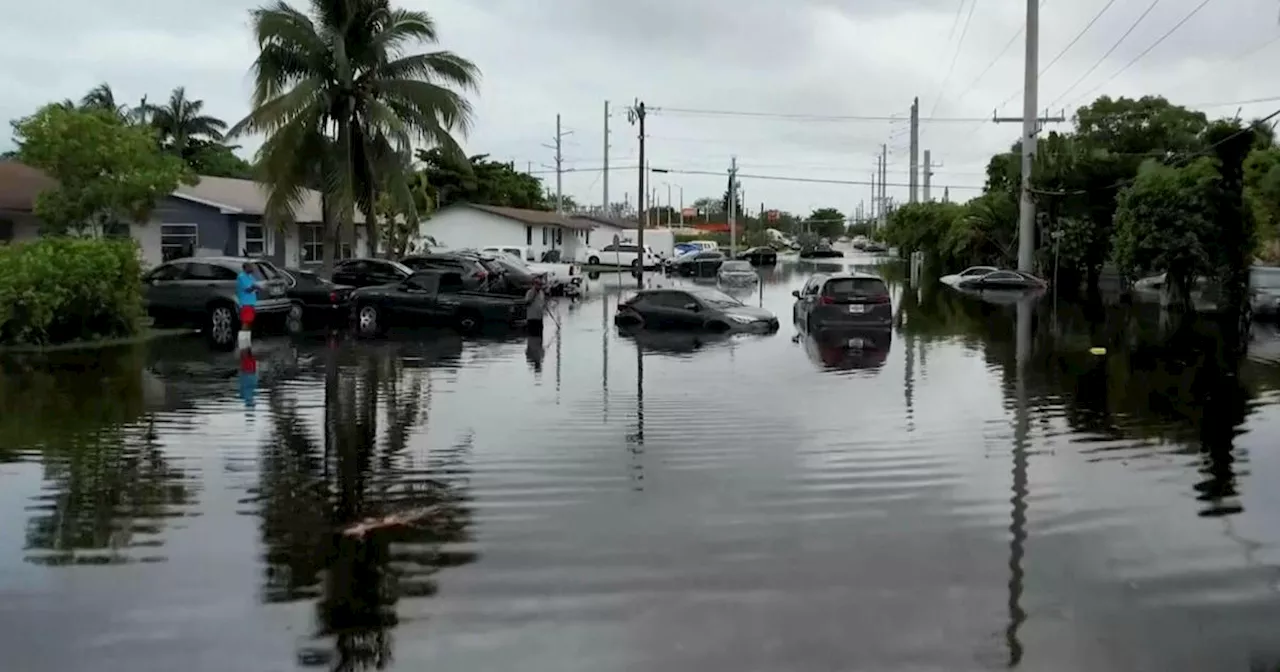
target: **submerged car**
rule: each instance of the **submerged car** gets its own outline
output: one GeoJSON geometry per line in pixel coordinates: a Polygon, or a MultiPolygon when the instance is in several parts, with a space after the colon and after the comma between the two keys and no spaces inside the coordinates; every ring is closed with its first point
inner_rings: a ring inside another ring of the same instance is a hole
{"type": "Polygon", "coordinates": [[[429,269],[414,273],[399,284],[366,287],[355,290],[351,296],[352,314],[358,334],[365,337],[382,335],[388,327],[401,326],[451,325],[469,333],[490,325],[508,327],[515,326],[525,321],[526,311],[524,298],[468,289],[463,277],[455,271],[429,269]]]}
{"type": "Polygon", "coordinates": [[[687,287],[642,290],[618,305],[614,322],[619,326],[631,328],[641,327],[664,330],[727,332],[733,331],[775,332],[779,327],[779,321],[774,314],[764,309],[748,306],[732,296],[711,288],[687,287]]]}
{"type": "Polygon", "coordinates": [[[773,266],[777,264],[777,251],[770,247],[753,247],[742,252],[737,255],[737,259],[747,261],[754,266],[773,266]]]}
{"type": "Polygon", "coordinates": [[[815,274],[803,288],[792,292],[796,300],[793,306],[793,322],[810,333],[834,329],[875,326],[887,327],[892,324],[892,304],[888,288],[882,279],[874,275],[855,273],[815,274]]]}
{"type": "Polygon", "coordinates": [[[843,258],[843,252],[833,249],[828,245],[818,245],[818,246],[802,248],[799,253],[799,258],[805,259],[843,258]]]}
{"type": "Polygon", "coordinates": [[[999,271],[999,268],[991,266],[975,266],[964,269],[960,273],[945,275],[938,279],[940,282],[949,286],[955,286],[961,281],[984,276],[999,271]]]}
{"type": "Polygon", "coordinates": [[[732,261],[723,261],[717,273],[717,282],[722,285],[741,286],[757,284],[760,280],[759,276],[750,262],[742,260],[734,260],[732,261]]]}
{"type": "Polygon", "coordinates": [[[1008,291],[1013,290],[1042,290],[1048,286],[1047,282],[1027,272],[1008,270],[998,270],[994,272],[977,275],[959,280],[953,286],[959,289],[985,291],[992,290],[1008,291]]]}

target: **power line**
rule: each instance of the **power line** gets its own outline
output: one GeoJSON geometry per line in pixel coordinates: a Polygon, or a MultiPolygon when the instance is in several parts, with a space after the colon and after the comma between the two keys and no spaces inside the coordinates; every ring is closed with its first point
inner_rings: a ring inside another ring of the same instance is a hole
{"type": "Polygon", "coordinates": [[[955,33],[956,28],[959,24],[959,20],[965,4],[965,0],[960,0],[957,10],[947,36],[947,42],[949,43],[955,33]]]}
{"type": "MultiPolygon", "coordinates": [[[[669,114],[695,116],[714,116],[747,117],[773,119],[792,119],[804,121],[884,121],[896,122],[908,121],[904,116],[844,115],[825,115],[794,113],[779,113],[754,111],[678,108],[664,106],[651,108],[652,112],[669,114]]],[[[977,118],[962,118],[956,117],[948,118],[936,117],[920,121],[953,122],[971,122],[977,118]]]]}
{"type": "Polygon", "coordinates": [[[1077,98],[1076,100],[1084,99],[1113,80],[1140,60],[1185,24],[1202,9],[1213,0],[1202,0],[1198,5],[1153,43],[1108,78],[1077,98]]]}
{"type": "MultiPolygon", "coordinates": [[[[767,181],[777,181],[803,183],[849,185],[872,185],[870,181],[811,178],[788,176],[745,174],[740,173],[737,177],[755,179],[767,181]]],[[[670,174],[725,177],[726,171],[697,170],[666,168],[664,172],[670,174]]],[[[563,172],[593,173],[605,170],[602,166],[589,168],[565,168],[563,172]]],[[[958,189],[971,189],[982,190],[984,186],[960,185],[934,185],[940,187],[948,187],[958,189]]],[[[635,164],[625,166],[609,166],[609,170],[617,170],[636,169],[635,164]]],[[[527,173],[533,175],[554,173],[554,170],[540,170],[527,173]]],[[[890,187],[909,187],[909,183],[885,183],[890,187]]],[[[979,173],[968,173],[973,176],[979,173]]]]}
{"type": "Polygon", "coordinates": [[[950,79],[953,73],[966,36],[976,6],[977,0],[972,0],[963,28],[950,64],[940,86],[938,96],[935,101],[928,116],[931,120],[935,112],[942,99],[946,90],[946,86],[950,79]]]}
{"type": "MultiPolygon", "coordinates": [[[[998,53],[969,85],[963,88],[957,102],[962,99],[974,90],[977,85],[1002,58],[1025,32],[1025,24],[1022,24],[1010,38],[998,53]]],[[[1041,0],[1039,4],[1041,8],[1046,4],[1047,0],[1041,0]]]]}
{"type": "Polygon", "coordinates": [[[1051,107],[1077,87],[1105,61],[1129,36],[1162,0],[1153,0],[1152,2],[1123,34],[1100,59],[1099,59],[1078,79],[1066,90],[1045,107],[1047,108],[1051,107]]]}
{"type": "MultiPolygon", "coordinates": [[[[1108,9],[1114,4],[1116,0],[1109,0],[1076,35],[1066,46],[1055,55],[1045,67],[1040,70],[1037,76],[1041,77],[1067,53],[1097,22],[1108,9]]],[[[1023,91],[1019,89],[995,106],[997,110],[1011,101],[1023,91]]]]}

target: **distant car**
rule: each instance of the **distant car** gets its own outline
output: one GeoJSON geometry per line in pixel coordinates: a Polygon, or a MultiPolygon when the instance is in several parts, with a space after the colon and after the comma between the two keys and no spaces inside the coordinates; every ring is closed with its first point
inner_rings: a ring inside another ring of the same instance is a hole
{"type": "Polygon", "coordinates": [[[803,288],[792,292],[796,300],[793,306],[793,322],[810,334],[826,330],[873,326],[888,327],[892,324],[892,304],[888,288],[882,279],[872,274],[856,273],[817,274],[811,277],[803,288]]]}
{"type": "Polygon", "coordinates": [[[1001,270],[992,266],[974,266],[964,269],[961,273],[945,275],[938,280],[942,283],[951,286],[955,286],[961,281],[983,276],[1001,270]]]}
{"type": "Polygon", "coordinates": [[[760,279],[758,274],[750,262],[743,260],[732,260],[722,262],[717,272],[717,283],[728,286],[737,286],[752,285],[758,283],[760,279]]]}
{"type": "Polygon", "coordinates": [[[661,264],[661,258],[653,252],[652,248],[646,245],[642,254],[639,246],[634,243],[625,241],[618,244],[611,244],[597,250],[589,248],[578,254],[578,261],[591,265],[614,266],[629,267],[637,270],[643,261],[644,268],[658,268],[661,264]]]}
{"type": "Polygon", "coordinates": [[[888,246],[882,243],[874,241],[869,241],[863,246],[862,250],[868,253],[883,253],[888,251],[888,246]]]}
{"type": "Polygon", "coordinates": [[[194,257],[174,260],[160,265],[144,276],[143,298],[146,310],[157,327],[200,327],[215,345],[225,347],[234,344],[240,327],[236,288],[237,276],[247,262],[260,289],[255,311],[259,319],[258,323],[280,321],[291,311],[292,303],[286,295],[287,283],[282,273],[268,262],[250,258],[230,257],[194,257]]]}
{"type": "Polygon", "coordinates": [[[676,243],[673,247],[673,257],[677,257],[690,252],[700,251],[702,248],[700,246],[689,243],[676,243]]]}
{"type": "Polygon", "coordinates": [[[293,304],[286,320],[286,327],[293,334],[309,325],[330,324],[346,319],[349,311],[349,299],[354,287],[336,284],[311,271],[294,268],[281,269],[288,285],[286,294],[293,304]]]}
{"type": "Polygon", "coordinates": [[[340,261],[335,265],[331,278],[333,283],[357,288],[398,283],[412,274],[412,270],[401,263],[385,259],[369,258],[359,258],[340,261]]]}
{"type": "Polygon", "coordinates": [[[727,332],[734,331],[775,332],[780,326],[775,315],[764,309],[747,306],[737,299],[712,288],[681,288],[641,290],[631,298],[618,305],[615,322],[619,326],[631,328],[639,327],[662,330],[727,332]]]}
{"type": "Polygon", "coordinates": [[[989,290],[1032,290],[1043,289],[1047,287],[1047,282],[1028,273],[1009,270],[1000,270],[990,273],[972,276],[956,282],[954,286],[959,289],[984,291],[989,290]]]}
{"type": "Polygon", "coordinates": [[[756,266],[774,266],[777,262],[777,252],[773,248],[767,247],[753,247],[742,252],[737,255],[737,259],[745,260],[756,266]]]}
{"type": "Polygon", "coordinates": [[[720,266],[727,260],[723,253],[713,250],[704,250],[699,252],[683,256],[676,261],[672,268],[676,274],[686,277],[714,277],[720,266]]]}
{"type": "Polygon", "coordinates": [[[844,256],[841,251],[831,249],[828,245],[819,245],[818,246],[802,248],[798,256],[803,259],[839,258],[844,256]]]}
{"type": "Polygon", "coordinates": [[[391,326],[419,326],[433,324],[453,325],[464,331],[477,331],[487,325],[513,326],[525,320],[525,306],[523,298],[470,290],[466,286],[460,273],[454,271],[427,270],[414,273],[398,284],[365,287],[355,290],[351,295],[352,313],[358,334],[365,337],[380,335],[391,326]]]}

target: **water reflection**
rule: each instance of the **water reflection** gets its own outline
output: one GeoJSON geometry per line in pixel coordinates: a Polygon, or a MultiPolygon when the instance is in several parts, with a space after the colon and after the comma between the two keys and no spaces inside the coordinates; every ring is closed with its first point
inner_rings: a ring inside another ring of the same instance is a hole
{"type": "Polygon", "coordinates": [[[795,340],[802,343],[809,360],[819,369],[831,371],[877,371],[883,367],[888,358],[892,343],[892,331],[888,329],[858,329],[850,328],[805,335],[797,334],[795,340]]]}

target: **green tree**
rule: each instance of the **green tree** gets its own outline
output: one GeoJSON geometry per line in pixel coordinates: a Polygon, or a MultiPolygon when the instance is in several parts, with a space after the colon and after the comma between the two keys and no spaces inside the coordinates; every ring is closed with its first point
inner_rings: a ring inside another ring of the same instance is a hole
{"type": "Polygon", "coordinates": [[[198,175],[242,179],[254,179],[253,165],[234,153],[237,146],[230,146],[219,142],[194,139],[188,141],[187,151],[184,158],[189,167],[198,175]]]}
{"type": "MultiPolygon", "coordinates": [[[[511,164],[489,160],[486,154],[464,157],[435,148],[418,152],[417,157],[422,164],[421,173],[439,209],[457,203],[469,203],[541,210],[554,210],[554,193],[548,198],[541,181],[534,176],[516,171],[511,164]]],[[[571,198],[566,205],[566,210],[573,206],[571,198]]]]}
{"type": "Polygon", "coordinates": [[[33,115],[13,123],[14,137],[19,146],[18,159],[43,170],[59,183],[57,187],[42,192],[37,198],[35,210],[49,233],[103,232],[113,225],[131,221],[145,221],[158,201],[169,194],[183,181],[190,181],[192,177],[181,160],[158,151],[152,130],[146,127],[129,125],[115,113],[103,110],[74,110],[52,103],[33,115]]]}
{"type": "Polygon", "coordinates": [[[806,221],[809,230],[821,237],[833,239],[842,235],[845,229],[845,217],[839,209],[827,207],[816,209],[810,214],[806,221]]]}
{"type": "MultiPolygon", "coordinates": [[[[462,154],[452,133],[468,129],[472,109],[466,99],[452,88],[474,90],[480,73],[472,63],[450,52],[408,53],[409,46],[437,41],[436,25],[427,13],[393,8],[387,0],[313,0],[311,16],[282,2],[251,12],[259,54],[254,66],[255,86],[250,114],[233,128],[229,135],[260,132],[267,136],[260,153],[260,166],[270,187],[269,206],[274,217],[287,214],[310,182],[320,183],[326,213],[340,213],[345,222],[356,207],[363,211],[371,248],[376,246],[376,208],[381,188],[410,222],[419,220],[400,156],[410,152],[415,141],[439,147],[451,153],[462,154]]],[[[325,245],[325,266],[332,266],[335,245],[325,245]]],[[[336,226],[329,224],[330,238],[336,240],[336,226]]]]}
{"type": "MultiPolygon", "coordinates": [[[[730,194],[727,187],[719,202],[720,213],[728,213],[730,204],[730,194]]],[[[741,198],[741,194],[734,194],[733,212],[740,217],[743,212],[741,198]]]]}
{"type": "Polygon", "coordinates": [[[152,126],[157,129],[159,141],[164,148],[186,159],[192,155],[197,148],[207,147],[209,142],[220,142],[228,125],[222,120],[203,113],[204,101],[187,98],[184,87],[178,87],[172,91],[168,101],[164,105],[147,107],[147,115],[152,126]]]}
{"type": "Polygon", "coordinates": [[[1151,160],[1143,165],[1134,183],[1121,192],[1116,217],[1115,255],[1118,266],[1131,278],[1153,271],[1164,271],[1173,300],[1185,307],[1190,307],[1190,289],[1195,278],[1213,272],[1216,260],[1211,245],[1215,230],[1210,194],[1220,177],[1213,159],[1204,156],[1185,167],[1170,167],[1151,160]]]}

